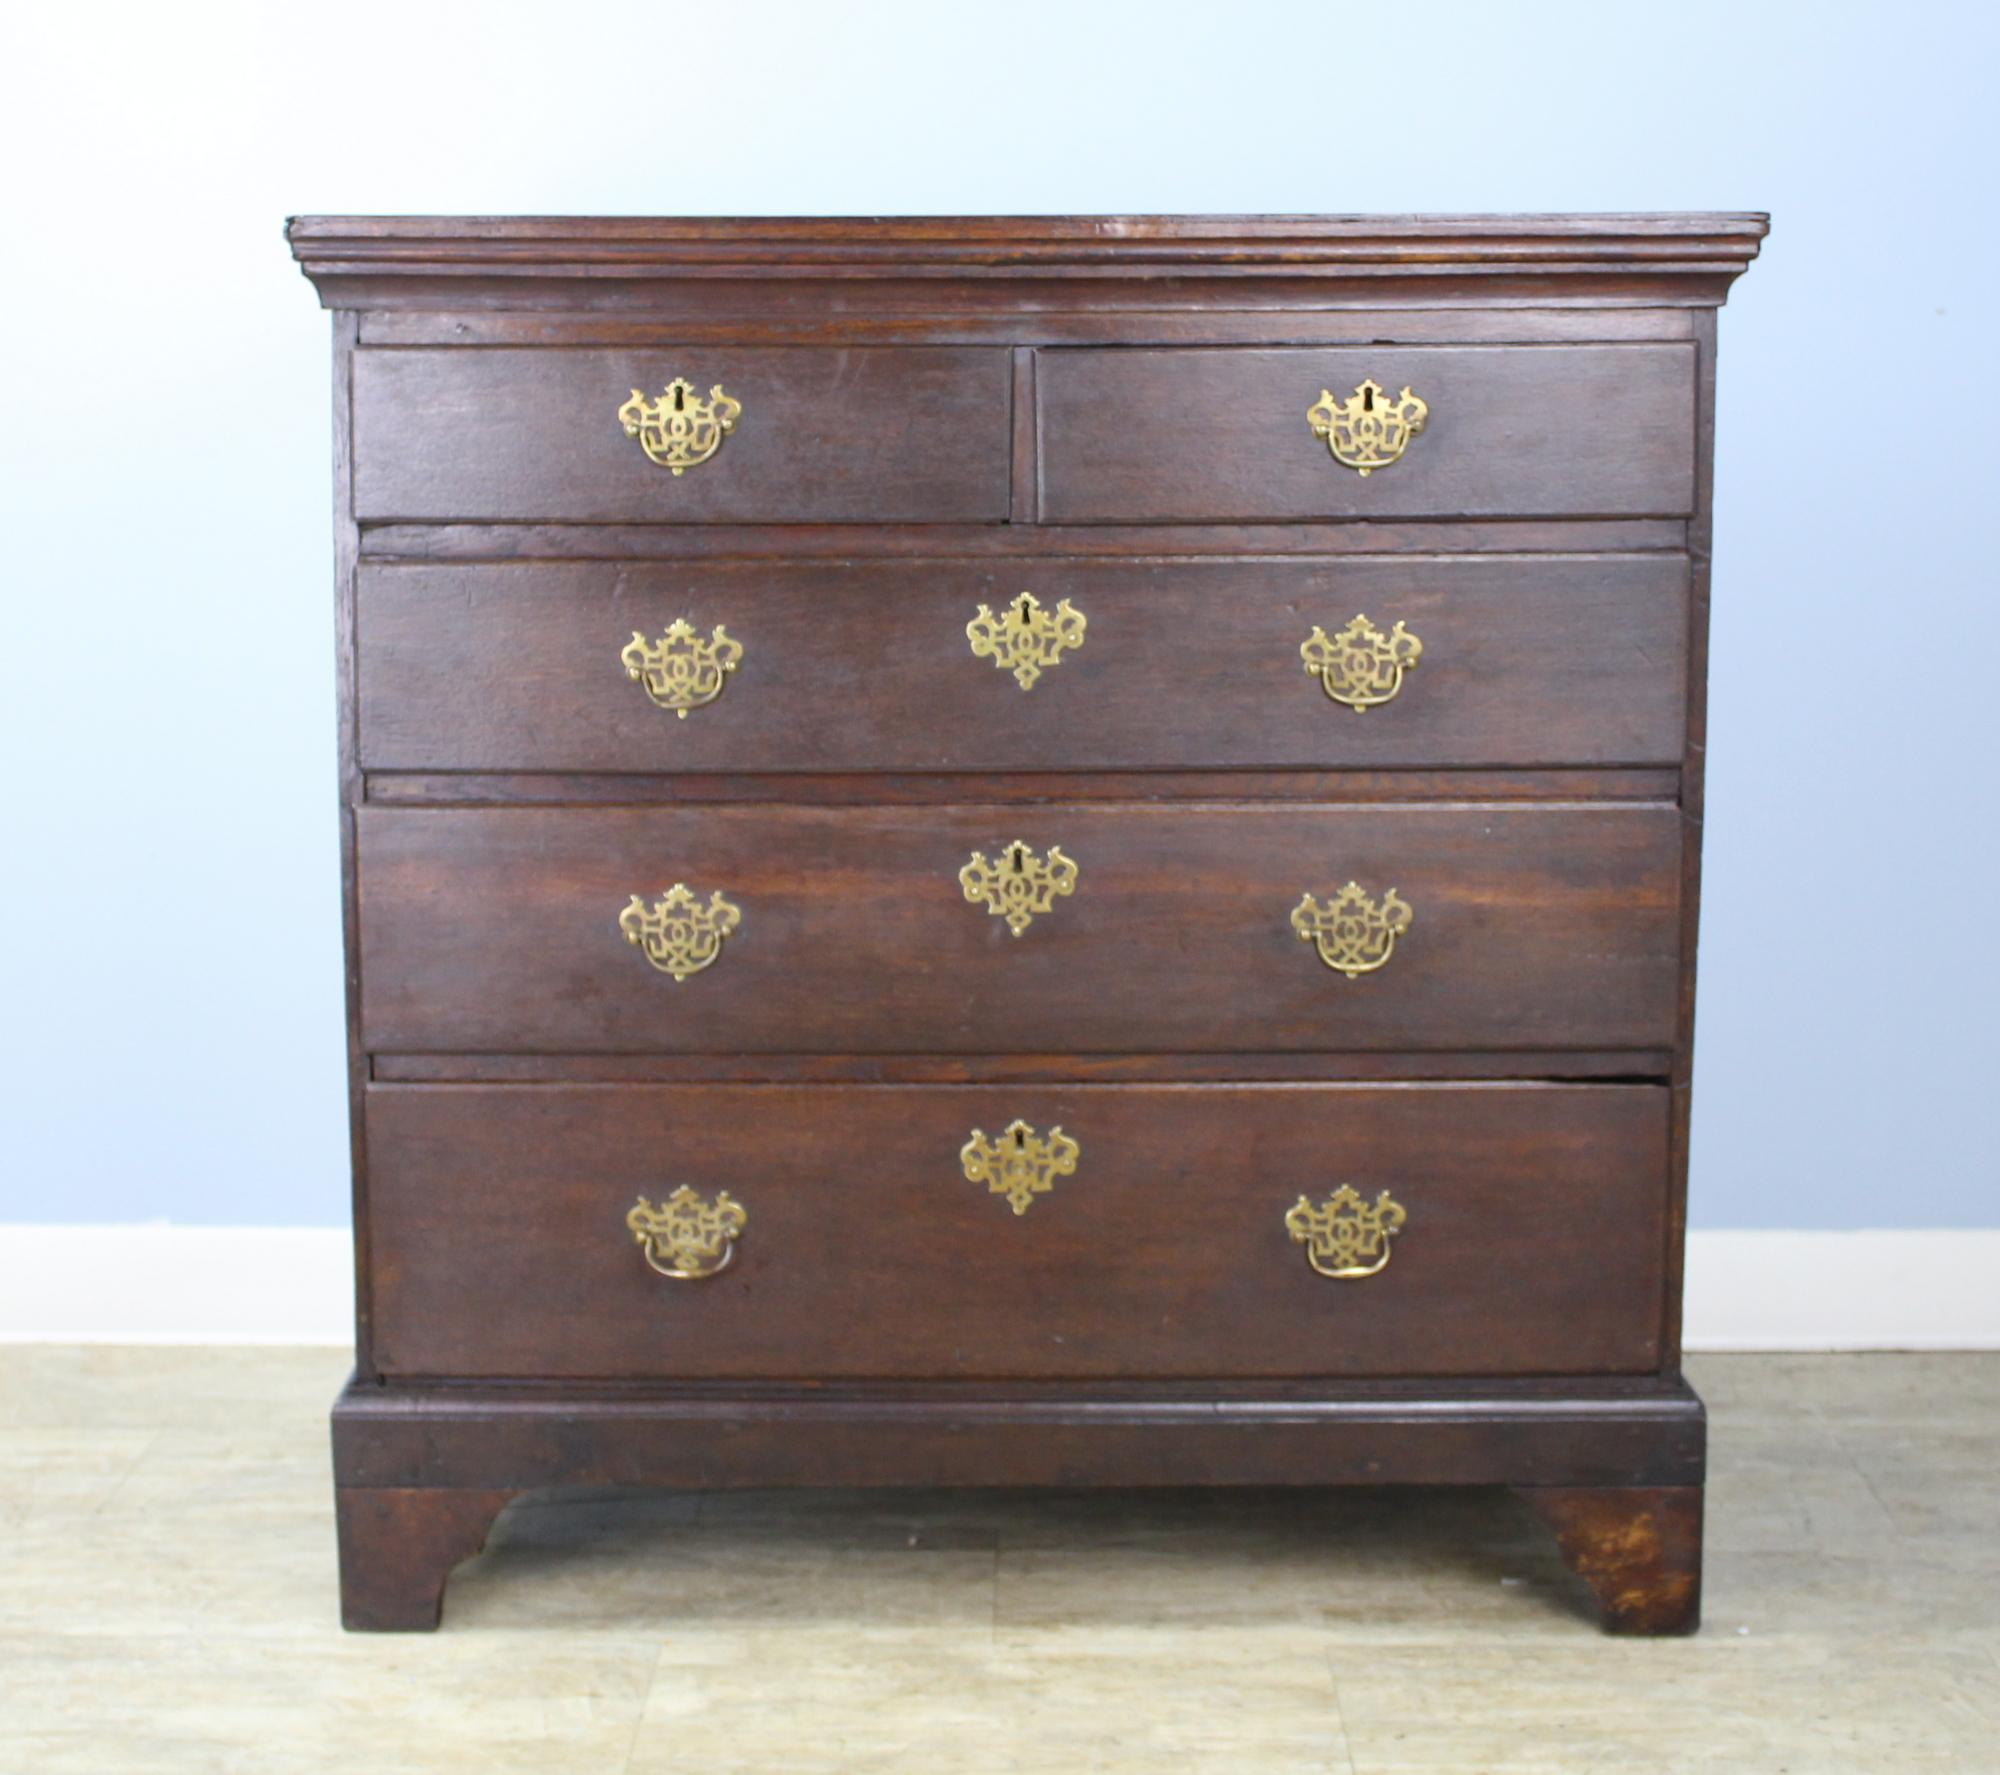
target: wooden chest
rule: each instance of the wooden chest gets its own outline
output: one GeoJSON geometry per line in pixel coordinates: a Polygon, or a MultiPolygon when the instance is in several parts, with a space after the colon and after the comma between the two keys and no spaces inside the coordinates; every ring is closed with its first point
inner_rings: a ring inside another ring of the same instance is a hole
{"type": "Polygon", "coordinates": [[[297,220],[291,247],[334,315],[341,770],[358,1276],[358,1368],[333,1413],[345,1619],[362,1629],[434,1626],[446,1575],[515,1494],[557,1485],[1502,1484],[1535,1502],[1616,1629],[1681,1632],[1697,1619],[1704,1417],[1679,1371],[1679,1308],[1700,816],[1715,311],[1765,231],[1758,215],[1507,218],[799,221],[297,220]]]}

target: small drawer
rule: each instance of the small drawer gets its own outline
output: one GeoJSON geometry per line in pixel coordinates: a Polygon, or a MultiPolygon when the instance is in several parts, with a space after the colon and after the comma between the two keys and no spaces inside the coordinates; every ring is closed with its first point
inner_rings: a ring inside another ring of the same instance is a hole
{"type": "Polygon", "coordinates": [[[376,1086],[366,1102],[374,1359],[392,1376],[652,1379],[1331,1377],[1644,1373],[1659,1363],[1669,1096],[1661,1087],[1596,1085],[900,1087],[376,1086]]]}
{"type": "Polygon", "coordinates": [[[353,360],[354,504],[362,521],[797,522],[986,522],[1008,515],[1011,375],[1006,351],[926,348],[770,349],[692,346],[669,350],[497,349],[361,349],[353,360]]]}
{"type": "Polygon", "coordinates": [[[374,1053],[1259,1053],[1441,1049],[1657,1049],[1673,1041],[1679,994],[1680,811],[1666,805],[1099,806],[432,808],[362,807],[357,813],[363,1044],[374,1053]]]}
{"type": "Polygon", "coordinates": [[[1693,510],[1695,461],[1695,353],[1685,343],[1580,346],[1044,351],[1037,357],[1042,521],[1049,523],[1281,521],[1368,518],[1679,516],[1693,510]]]}
{"type": "Polygon", "coordinates": [[[361,763],[369,770],[651,773],[1603,766],[1678,764],[1684,747],[1687,566],[1682,556],[1375,558],[1320,562],[982,562],[364,565],[357,579],[361,763]]]}

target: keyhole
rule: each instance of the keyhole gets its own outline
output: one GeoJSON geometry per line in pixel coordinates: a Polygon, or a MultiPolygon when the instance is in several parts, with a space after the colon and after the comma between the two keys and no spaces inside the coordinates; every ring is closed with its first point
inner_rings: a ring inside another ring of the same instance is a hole
{"type": "Polygon", "coordinates": [[[685,403],[685,391],[676,387],[674,394],[674,408],[677,413],[684,411],[685,403]]]}
{"type": "Polygon", "coordinates": [[[1012,872],[1018,875],[1024,872],[1024,850],[1017,845],[1010,853],[1012,872]]]}
{"type": "Polygon", "coordinates": [[[1017,1149],[1024,1149],[1025,1141],[1024,1131],[1016,1129],[1014,1133],[1014,1143],[1017,1149]]]}
{"type": "Polygon", "coordinates": [[[1365,412],[1373,412],[1373,388],[1363,390],[1363,407],[1365,412]]]}

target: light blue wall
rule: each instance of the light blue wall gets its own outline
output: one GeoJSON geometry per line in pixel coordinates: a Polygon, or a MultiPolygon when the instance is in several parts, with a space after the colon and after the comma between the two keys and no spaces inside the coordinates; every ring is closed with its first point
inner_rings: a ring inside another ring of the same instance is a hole
{"type": "Polygon", "coordinates": [[[4,643],[0,1220],[335,1223],[346,1211],[331,672],[326,325],[279,239],[287,212],[881,213],[1770,208],[1777,232],[1723,314],[1710,804],[1693,1211],[1709,1226],[1995,1223],[1993,797],[2000,620],[1991,532],[2000,386],[1994,337],[1995,11],[1985,4],[1336,4],[683,5],[405,4],[42,8],[1,28],[16,91],[0,118],[11,189],[5,214],[4,643]]]}

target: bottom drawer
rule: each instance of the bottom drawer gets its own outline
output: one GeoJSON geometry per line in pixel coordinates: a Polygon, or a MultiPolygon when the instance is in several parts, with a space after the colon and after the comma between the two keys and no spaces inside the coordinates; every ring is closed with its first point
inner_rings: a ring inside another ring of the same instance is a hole
{"type": "Polygon", "coordinates": [[[375,1365],[403,1376],[665,1378],[1422,1376],[1648,1371],[1660,1359],[1669,1094],[1650,1085],[1130,1086],[374,1086],[367,1091],[368,1201],[375,1365]],[[658,1210],[683,1185],[703,1200],[661,1222],[648,1249],[627,1222],[641,1195],[658,1210]],[[743,1210],[740,1231],[711,1216],[722,1192],[743,1210]],[[721,1271],[691,1280],[655,1274],[649,1256],[668,1268],[721,1271]]]}

